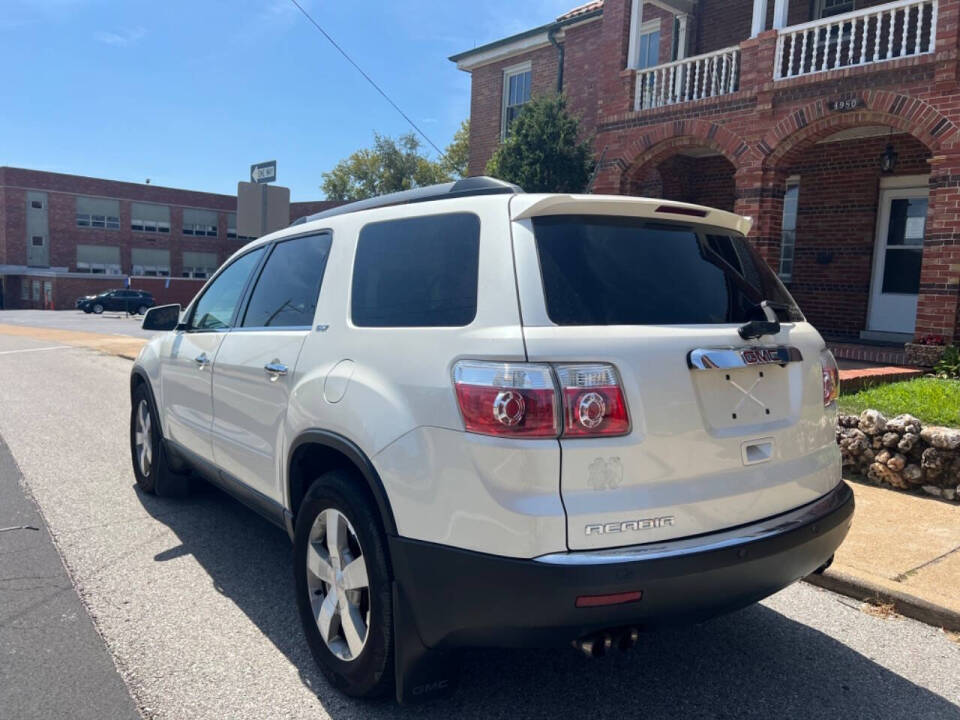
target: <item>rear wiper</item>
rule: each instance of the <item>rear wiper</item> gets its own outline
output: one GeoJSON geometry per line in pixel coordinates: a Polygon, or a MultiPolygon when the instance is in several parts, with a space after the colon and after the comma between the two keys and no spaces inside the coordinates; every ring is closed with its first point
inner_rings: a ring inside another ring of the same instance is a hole
{"type": "Polygon", "coordinates": [[[782,303],[772,303],[769,301],[765,300],[754,306],[762,309],[767,320],[763,321],[750,321],[739,327],[738,330],[739,335],[745,340],[759,338],[764,335],[775,335],[779,333],[781,329],[781,325],[773,308],[780,309],[789,310],[789,306],[782,303]]]}

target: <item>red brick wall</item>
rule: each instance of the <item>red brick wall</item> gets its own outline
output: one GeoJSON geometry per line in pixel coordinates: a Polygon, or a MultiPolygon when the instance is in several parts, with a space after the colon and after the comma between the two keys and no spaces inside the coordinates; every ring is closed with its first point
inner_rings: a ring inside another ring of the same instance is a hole
{"type": "MultiPolygon", "coordinates": [[[[800,176],[796,248],[791,291],[809,320],[823,332],[836,336],[856,337],[867,325],[867,308],[875,242],[881,175],[878,159],[889,141],[885,136],[851,141],[816,145],[804,152],[798,162],[787,169],[787,174],[800,176]]],[[[920,142],[908,135],[896,135],[890,140],[899,154],[897,175],[928,175],[930,153],[920,142]]]]}
{"type": "Polygon", "coordinates": [[[531,95],[555,92],[557,79],[557,51],[551,44],[541,48],[497,62],[491,63],[475,69],[472,73],[470,142],[470,160],[468,172],[471,176],[484,174],[487,162],[500,144],[503,89],[503,70],[528,61],[532,63],[531,95]]]}
{"type": "Polygon", "coordinates": [[[722,156],[716,156],[696,158],[683,155],[674,155],[661,162],[654,171],[641,175],[630,188],[630,194],[649,197],[661,197],[665,199],[704,205],[730,211],[734,209],[736,195],[733,165],[722,156]]]}
{"type": "Polygon", "coordinates": [[[592,21],[581,25],[572,27],[566,30],[564,72],[564,92],[567,96],[571,113],[580,118],[583,132],[585,136],[593,135],[596,127],[597,105],[597,77],[599,70],[598,58],[600,54],[602,21],[592,21]]]}
{"type": "MultiPolygon", "coordinates": [[[[97,276],[79,277],[54,276],[50,277],[8,276],[4,278],[4,309],[50,309],[45,306],[43,295],[43,284],[50,281],[55,310],[73,309],[78,297],[124,287],[124,278],[115,276],[109,277],[98,275],[97,276]],[[33,281],[40,282],[41,300],[33,301],[32,286],[33,281]],[[21,284],[27,284],[29,299],[21,300],[21,284]]],[[[206,281],[182,278],[170,278],[170,288],[165,288],[166,278],[154,278],[132,277],[131,282],[131,289],[147,291],[153,295],[157,305],[178,303],[185,307],[203,286],[206,281]]]]}

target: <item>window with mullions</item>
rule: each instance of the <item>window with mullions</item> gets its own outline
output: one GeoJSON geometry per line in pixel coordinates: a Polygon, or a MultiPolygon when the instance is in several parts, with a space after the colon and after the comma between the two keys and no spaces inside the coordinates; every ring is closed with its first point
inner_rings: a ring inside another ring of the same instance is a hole
{"type": "Polygon", "coordinates": [[[783,282],[792,282],[795,251],[797,217],[798,213],[799,179],[791,178],[787,183],[786,190],[783,201],[782,225],[781,230],[781,243],[778,275],[783,282]]]}
{"type": "Polygon", "coordinates": [[[119,201],[104,198],[78,197],[76,201],[76,226],[81,227],[109,229],[120,229],[120,222],[119,201]]]}
{"type": "Polygon", "coordinates": [[[531,99],[531,90],[532,72],[529,64],[520,68],[505,71],[504,80],[502,122],[502,138],[506,138],[509,133],[509,128],[522,109],[531,99]]]}
{"type": "Polygon", "coordinates": [[[170,234],[170,208],[166,206],[141,203],[131,203],[131,229],[140,232],[170,234]]]}

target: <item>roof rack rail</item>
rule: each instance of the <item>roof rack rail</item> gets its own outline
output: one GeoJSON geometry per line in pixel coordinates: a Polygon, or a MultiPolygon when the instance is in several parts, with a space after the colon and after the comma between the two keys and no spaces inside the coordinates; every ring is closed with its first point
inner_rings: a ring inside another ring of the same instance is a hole
{"type": "Polygon", "coordinates": [[[519,186],[487,176],[475,176],[461,179],[457,181],[418,188],[389,194],[353,202],[298,219],[290,225],[293,226],[317,220],[359,211],[397,205],[463,197],[498,194],[515,194],[524,192],[519,186]]]}

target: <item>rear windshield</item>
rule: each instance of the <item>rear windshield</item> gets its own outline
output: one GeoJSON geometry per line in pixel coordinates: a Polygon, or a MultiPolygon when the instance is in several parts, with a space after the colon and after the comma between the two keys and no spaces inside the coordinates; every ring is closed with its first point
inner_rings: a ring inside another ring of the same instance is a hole
{"type": "Polygon", "coordinates": [[[782,321],[799,321],[804,319],[786,289],[748,241],[741,235],[686,226],[607,216],[567,215],[536,217],[533,221],[549,317],[556,325],[657,325],[741,323],[765,318],[760,302],[767,300],[782,321]]]}

